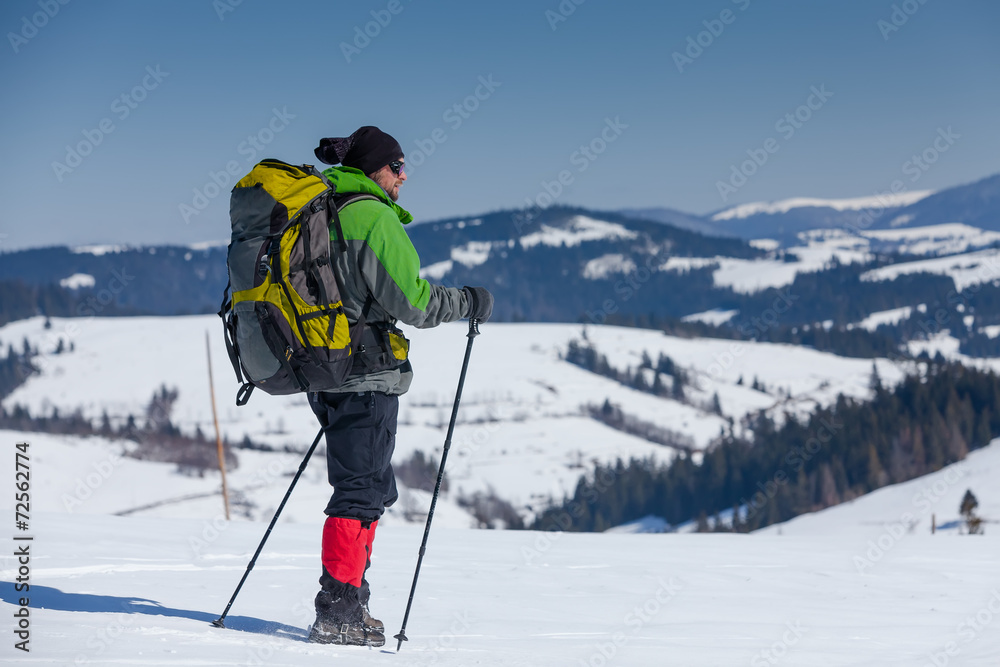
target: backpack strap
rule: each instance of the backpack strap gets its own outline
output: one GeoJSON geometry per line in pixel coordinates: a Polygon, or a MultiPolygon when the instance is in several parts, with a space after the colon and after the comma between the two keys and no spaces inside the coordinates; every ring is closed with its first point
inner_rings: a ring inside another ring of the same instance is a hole
{"type": "Polygon", "coordinates": [[[349,193],[351,194],[338,195],[334,195],[337,205],[336,207],[338,211],[355,202],[363,200],[368,200],[381,201],[377,196],[365,193],[349,193]]]}
{"type": "MultiPolygon", "coordinates": [[[[371,194],[359,193],[353,193],[339,196],[335,193],[328,198],[328,202],[332,201],[334,205],[331,211],[331,219],[334,223],[339,243],[342,251],[346,252],[348,248],[338,213],[349,205],[358,201],[367,200],[382,201],[377,197],[371,194]]],[[[359,341],[365,330],[367,319],[374,301],[372,295],[368,293],[358,321],[355,326],[355,334],[351,336],[351,357],[357,357],[359,341]]]]}
{"type": "Polygon", "coordinates": [[[238,380],[242,384],[237,394],[236,404],[240,406],[245,405],[255,387],[249,380],[249,376],[245,382],[241,368],[241,363],[231,327],[232,327],[232,298],[230,294],[231,282],[229,282],[224,290],[223,301],[218,314],[223,320],[224,327],[223,331],[227,352],[238,380]]]}
{"type": "Polygon", "coordinates": [[[333,207],[330,210],[331,220],[335,227],[339,244],[342,252],[347,252],[347,244],[340,220],[339,213],[347,206],[358,201],[367,200],[381,201],[379,198],[373,195],[362,193],[355,193],[339,195],[334,191],[327,200],[328,204],[333,203],[333,207]]]}

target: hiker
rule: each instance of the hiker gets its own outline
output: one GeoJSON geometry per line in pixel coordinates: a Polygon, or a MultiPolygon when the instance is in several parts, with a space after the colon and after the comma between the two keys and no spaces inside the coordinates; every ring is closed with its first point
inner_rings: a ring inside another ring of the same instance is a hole
{"type": "MultiPolygon", "coordinates": [[[[369,613],[370,590],[366,575],[378,520],[398,496],[391,463],[397,423],[398,396],[408,391],[413,374],[408,357],[409,343],[395,325],[397,321],[423,329],[464,318],[489,319],[494,297],[483,287],[454,288],[434,285],[419,277],[419,258],[403,227],[413,217],[396,203],[401,186],[407,180],[403,152],[397,140],[373,126],[362,127],[348,137],[322,139],[314,154],[323,164],[340,165],[322,172],[336,189],[340,222],[348,251],[332,253],[335,274],[342,291],[343,304],[352,328],[360,324],[350,377],[334,391],[308,393],[310,405],[325,430],[329,481],[334,488],[322,534],[322,564],[321,589],[315,599],[317,618],[310,631],[311,642],[380,646],[384,644],[384,625],[369,613]]],[[[331,222],[331,240],[338,238],[331,222]]]]}

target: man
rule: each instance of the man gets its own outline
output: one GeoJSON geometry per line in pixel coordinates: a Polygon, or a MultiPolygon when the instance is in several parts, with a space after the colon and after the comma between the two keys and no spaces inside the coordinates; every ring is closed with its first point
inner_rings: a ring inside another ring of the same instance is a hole
{"type": "Polygon", "coordinates": [[[399,394],[408,390],[413,375],[407,356],[409,343],[395,326],[397,320],[423,329],[466,317],[487,320],[492,312],[493,296],[482,287],[451,288],[431,284],[419,277],[419,257],[403,228],[413,217],[396,203],[401,185],[407,180],[403,153],[397,141],[374,126],[364,126],[346,138],[323,139],[315,152],[318,159],[329,165],[342,164],[322,172],[336,190],[341,209],[339,219],[347,249],[343,249],[335,224],[331,224],[332,257],[346,312],[355,335],[356,355],[351,376],[337,392],[309,393],[310,404],[326,432],[328,477],[335,490],[325,512],[328,516],[323,528],[321,589],[315,600],[317,618],[310,631],[311,642],[380,646],[384,644],[384,625],[368,613],[370,591],[366,578],[377,521],[398,496],[390,460],[394,449],[399,394]]]}

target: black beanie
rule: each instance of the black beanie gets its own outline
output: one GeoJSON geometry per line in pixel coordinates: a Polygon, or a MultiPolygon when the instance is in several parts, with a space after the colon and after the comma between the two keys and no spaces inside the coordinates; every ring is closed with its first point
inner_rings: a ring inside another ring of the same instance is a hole
{"type": "Polygon", "coordinates": [[[318,160],[330,165],[341,164],[359,169],[367,175],[375,172],[393,161],[402,159],[404,155],[399,143],[390,135],[373,126],[363,126],[347,138],[323,138],[314,152],[318,160]]]}

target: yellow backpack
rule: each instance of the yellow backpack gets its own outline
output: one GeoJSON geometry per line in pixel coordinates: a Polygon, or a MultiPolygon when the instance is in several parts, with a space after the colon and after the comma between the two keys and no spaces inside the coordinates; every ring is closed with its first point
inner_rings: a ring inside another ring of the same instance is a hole
{"type": "MultiPolygon", "coordinates": [[[[271,395],[330,390],[341,385],[351,368],[354,353],[350,326],[342,304],[341,290],[331,264],[330,223],[334,224],[342,251],[347,248],[337,211],[358,199],[377,199],[370,195],[352,195],[340,201],[331,183],[311,165],[296,166],[268,158],[258,164],[232,190],[230,211],[232,234],[227,257],[229,280],[219,314],[223,320],[227,349],[241,387],[237,394],[237,405],[245,405],[255,386],[271,395]]],[[[356,330],[364,330],[364,315],[356,330]]]]}

